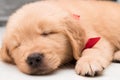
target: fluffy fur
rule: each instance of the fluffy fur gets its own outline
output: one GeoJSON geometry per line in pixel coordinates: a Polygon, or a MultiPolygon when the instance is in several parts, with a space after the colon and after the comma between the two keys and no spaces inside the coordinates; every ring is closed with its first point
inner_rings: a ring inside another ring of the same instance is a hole
{"type": "Polygon", "coordinates": [[[53,71],[59,67],[61,65],[67,63],[75,58],[77,61],[75,66],[75,70],[77,74],[89,76],[95,76],[95,75],[100,73],[110,64],[112,60],[119,61],[120,61],[120,37],[119,39],[120,33],[120,5],[116,3],[101,1],[86,1],[74,0],[76,1],[70,0],[62,0],[58,1],[41,1],[33,3],[28,4],[24,6],[15,12],[10,18],[7,24],[7,27],[3,41],[1,52],[1,55],[3,60],[8,62],[15,63],[22,72],[29,74],[46,74],[53,71]],[[26,62],[26,58],[31,54],[35,52],[43,53],[44,57],[42,65],[37,69],[33,69],[28,66],[26,62]],[[87,40],[93,37],[101,37],[101,40],[92,48],[82,51],[87,40]],[[75,17],[71,14],[76,14],[81,16],[79,20],[74,18],[75,17]]]}

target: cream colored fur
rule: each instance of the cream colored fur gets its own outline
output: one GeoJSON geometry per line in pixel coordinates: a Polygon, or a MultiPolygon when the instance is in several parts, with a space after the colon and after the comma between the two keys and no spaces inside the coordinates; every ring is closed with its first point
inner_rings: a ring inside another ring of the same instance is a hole
{"type": "Polygon", "coordinates": [[[103,1],[91,1],[71,0],[62,0],[58,1],[45,1],[37,2],[29,4],[26,5],[21,8],[11,16],[7,24],[7,27],[3,41],[1,53],[3,60],[9,62],[13,63],[14,62],[22,72],[29,74],[45,74],[55,70],[56,69],[61,65],[69,62],[73,60],[73,58],[77,60],[77,62],[75,66],[75,70],[77,74],[89,76],[94,76],[97,74],[101,74],[102,71],[114,60],[120,60],[120,51],[119,53],[120,45],[120,5],[116,3],[103,1]],[[25,61],[27,57],[28,56],[34,52],[38,52],[43,53],[45,57],[43,61],[43,66],[39,69],[41,70],[34,69],[30,69],[30,68],[25,61]],[[94,37],[101,37],[100,41],[92,48],[82,51],[88,39],[94,37]],[[79,20],[74,18],[73,14],[81,15],[79,20]],[[48,35],[44,35],[45,32],[48,35]]]}

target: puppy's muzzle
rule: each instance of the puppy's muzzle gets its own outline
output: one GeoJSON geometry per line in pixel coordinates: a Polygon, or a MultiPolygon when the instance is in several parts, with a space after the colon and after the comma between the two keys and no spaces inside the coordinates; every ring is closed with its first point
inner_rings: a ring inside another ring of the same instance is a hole
{"type": "Polygon", "coordinates": [[[29,66],[29,67],[33,68],[37,68],[38,67],[42,64],[42,60],[44,56],[42,55],[44,54],[38,53],[34,53],[30,54],[27,58],[26,62],[29,66]]]}

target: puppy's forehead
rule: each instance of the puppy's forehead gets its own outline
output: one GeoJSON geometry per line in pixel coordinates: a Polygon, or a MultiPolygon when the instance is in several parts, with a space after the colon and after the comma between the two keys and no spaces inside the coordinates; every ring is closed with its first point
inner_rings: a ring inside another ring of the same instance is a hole
{"type": "Polygon", "coordinates": [[[57,30],[61,30],[63,28],[61,28],[63,25],[61,21],[67,16],[68,16],[68,13],[64,11],[63,10],[62,8],[56,5],[54,4],[56,3],[45,2],[45,1],[43,2],[39,1],[41,2],[37,2],[29,4],[28,4],[24,6],[11,16],[7,26],[9,29],[9,30],[13,31],[14,29],[14,31],[19,33],[19,36],[21,32],[21,35],[31,35],[29,34],[33,35],[33,33],[34,33],[38,30],[44,31],[45,30],[51,30],[49,29],[55,30],[57,27],[57,30]],[[15,28],[10,28],[13,27],[15,28]]]}

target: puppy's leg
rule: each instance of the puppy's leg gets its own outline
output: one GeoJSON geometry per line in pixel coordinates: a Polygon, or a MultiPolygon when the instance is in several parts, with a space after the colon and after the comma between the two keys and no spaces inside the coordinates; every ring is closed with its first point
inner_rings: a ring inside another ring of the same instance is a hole
{"type": "Polygon", "coordinates": [[[116,52],[115,51],[113,58],[113,62],[119,62],[120,64],[120,50],[116,52]]]}
{"type": "Polygon", "coordinates": [[[100,74],[110,63],[111,62],[113,57],[112,57],[114,50],[113,46],[106,40],[105,39],[101,39],[93,48],[85,49],[82,54],[82,56],[77,62],[75,69],[78,75],[79,74],[85,76],[95,76],[96,74],[100,74]]]}

